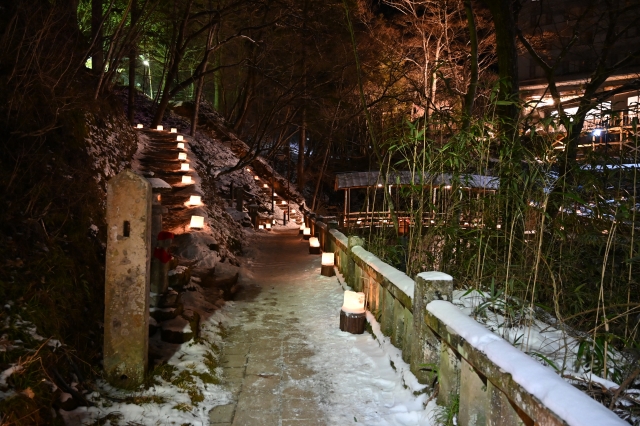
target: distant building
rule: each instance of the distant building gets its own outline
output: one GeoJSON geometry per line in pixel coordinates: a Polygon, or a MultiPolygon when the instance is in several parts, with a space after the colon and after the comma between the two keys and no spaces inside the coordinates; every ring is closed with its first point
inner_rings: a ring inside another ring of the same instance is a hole
{"type": "MultiPolygon", "coordinates": [[[[598,92],[602,93],[616,89],[640,79],[640,0],[622,0],[611,2],[619,9],[607,10],[605,1],[566,0],[542,1],[525,0],[519,15],[518,24],[525,37],[548,65],[554,66],[553,74],[563,107],[568,114],[576,113],[579,99],[583,94],[585,85],[589,82],[599,60],[606,54],[605,67],[614,68],[610,75],[599,85],[598,92]],[[615,42],[605,46],[610,19],[614,23],[615,42]],[[633,58],[615,69],[617,63],[630,54],[633,58]]],[[[629,144],[632,120],[638,117],[639,92],[636,87],[611,96],[605,96],[601,103],[588,114],[580,144],[583,153],[588,149],[609,149],[618,147],[621,151],[636,148],[629,144]]],[[[523,100],[531,103],[531,107],[525,111],[541,118],[557,114],[549,89],[548,81],[544,70],[522,45],[518,61],[520,93],[523,100]]],[[[563,150],[562,131],[558,133],[557,149],[563,150]]]]}

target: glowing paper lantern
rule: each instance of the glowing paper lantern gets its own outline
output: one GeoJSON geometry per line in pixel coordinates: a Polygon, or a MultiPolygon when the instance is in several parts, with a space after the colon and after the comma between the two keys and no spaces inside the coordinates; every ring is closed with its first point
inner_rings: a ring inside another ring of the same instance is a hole
{"type": "Polygon", "coordinates": [[[286,205],[288,203],[284,200],[282,200],[281,204],[284,205],[286,205]]]}
{"type": "Polygon", "coordinates": [[[254,180],[257,180],[255,181],[259,180],[259,176],[255,175],[254,178],[254,180]]]}
{"type": "Polygon", "coordinates": [[[190,228],[193,228],[200,229],[204,227],[204,217],[195,215],[194,214],[191,218],[190,224],[190,228]]]}
{"type": "Polygon", "coordinates": [[[318,238],[316,237],[310,237],[309,240],[309,253],[312,254],[321,254],[320,243],[318,238]]]}
{"type": "Polygon", "coordinates": [[[271,230],[272,224],[270,223],[268,223],[265,225],[267,230],[271,230]]]}
{"type": "Polygon", "coordinates": [[[185,153],[179,153],[178,159],[181,160],[187,160],[187,154],[185,153]]]}
{"type": "Polygon", "coordinates": [[[191,176],[187,175],[183,176],[182,177],[182,183],[185,184],[191,184],[192,182],[192,180],[191,176]]]}
{"type": "Polygon", "coordinates": [[[189,200],[188,203],[190,205],[200,205],[201,203],[201,196],[197,195],[192,195],[189,200]]]}
{"type": "Polygon", "coordinates": [[[268,188],[268,186],[269,185],[265,184],[264,183],[263,188],[268,188]]]}
{"type": "Polygon", "coordinates": [[[326,252],[322,254],[321,265],[321,275],[330,277],[335,275],[334,266],[334,260],[335,256],[333,252],[326,252]]]}
{"type": "Polygon", "coordinates": [[[181,166],[181,171],[189,171],[189,164],[187,163],[182,163],[181,166]]]}
{"type": "Polygon", "coordinates": [[[183,149],[184,151],[185,147],[185,146],[183,142],[179,142],[177,145],[178,150],[179,149],[183,149]]]}
{"type": "Polygon", "coordinates": [[[303,239],[305,240],[309,240],[311,236],[311,229],[309,228],[304,228],[303,233],[303,239]]]}
{"type": "Polygon", "coordinates": [[[159,131],[162,131],[163,130],[163,126],[162,125],[158,125],[156,129],[159,131]]]}
{"type": "Polygon", "coordinates": [[[291,213],[294,214],[296,213],[296,210],[295,209],[291,209],[291,213]]]}
{"type": "Polygon", "coordinates": [[[302,223],[299,228],[299,234],[302,235],[305,228],[305,224],[303,223],[302,223]]]}
{"type": "Polygon", "coordinates": [[[260,224],[258,227],[259,231],[260,230],[264,229],[264,225],[260,224]]]}
{"type": "Polygon", "coordinates": [[[341,308],[343,312],[347,313],[356,314],[361,314],[365,312],[365,294],[361,292],[355,292],[346,290],[344,293],[344,299],[342,308],[341,308]]]}
{"type": "Polygon", "coordinates": [[[144,128],[143,127],[143,124],[137,124],[137,128],[140,129],[144,128]]]}
{"type": "Polygon", "coordinates": [[[246,168],[246,169],[247,172],[251,172],[251,169],[250,168],[246,168]]]}
{"type": "Polygon", "coordinates": [[[177,133],[177,128],[171,128],[170,131],[170,133],[177,133]]]}

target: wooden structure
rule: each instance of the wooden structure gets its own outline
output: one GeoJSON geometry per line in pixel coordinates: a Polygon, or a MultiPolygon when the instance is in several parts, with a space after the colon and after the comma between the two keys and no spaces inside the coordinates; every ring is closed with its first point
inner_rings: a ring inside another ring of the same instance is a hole
{"type": "Polygon", "coordinates": [[[366,313],[347,313],[342,310],[340,312],[340,330],[354,334],[363,334],[365,329],[366,317],[366,313]]]}
{"type": "MultiPolygon", "coordinates": [[[[455,190],[460,192],[461,196],[478,198],[495,193],[499,187],[499,181],[498,177],[471,174],[456,176],[450,174],[428,175],[414,174],[408,171],[392,172],[385,176],[376,171],[356,172],[337,174],[334,190],[344,190],[344,204],[343,219],[339,224],[344,227],[390,227],[394,225],[394,220],[398,220],[399,232],[405,234],[410,227],[415,225],[415,217],[410,212],[397,207],[403,205],[400,196],[400,188],[410,186],[421,185],[428,189],[430,203],[434,208],[423,213],[422,220],[422,226],[429,226],[436,223],[447,212],[445,200],[455,190]],[[356,211],[351,211],[352,201],[352,190],[366,190],[364,207],[356,211]],[[385,205],[375,201],[381,194],[394,200],[396,209],[393,213],[385,208],[380,209],[376,204],[385,205]]],[[[475,217],[469,212],[461,212],[458,216],[461,226],[473,227],[479,224],[480,217],[475,217]]]]}

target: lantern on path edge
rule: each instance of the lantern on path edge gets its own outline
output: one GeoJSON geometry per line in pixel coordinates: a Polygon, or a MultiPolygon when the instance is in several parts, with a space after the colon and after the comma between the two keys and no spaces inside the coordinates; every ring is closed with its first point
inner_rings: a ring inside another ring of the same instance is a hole
{"type": "Polygon", "coordinates": [[[321,269],[321,275],[325,276],[330,277],[335,275],[334,265],[335,257],[334,253],[330,252],[322,252],[321,269]]]}
{"type": "Polygon", "coordinates": [[[365,294],[361,292],[345,291],[344,296],[343,305],[340,312],[340,330],[355,334],[362,334],[364,331],[366,319],[365,300],[365,294]]]}

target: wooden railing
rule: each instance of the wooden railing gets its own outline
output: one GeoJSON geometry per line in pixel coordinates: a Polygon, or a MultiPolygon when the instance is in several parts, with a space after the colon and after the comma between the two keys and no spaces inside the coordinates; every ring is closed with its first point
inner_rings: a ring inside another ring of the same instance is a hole
{"type": "Polygon", "coordinates": [[[437,381],[438,391],[437,402],[441,405],[451,405],[455,398],[459,398],[458,424],[462,426],[497,425],[571,425],[598,426],[627,424],[611,411],[566,382],[552,370],[542,365],[460,311],[452,303],[453,277],[440,272],[419,273],[414,279],[385,263],[363,248],[363,240],[358,237],[348,237],[336,229],[339,224],[334,220],[321,221],[309,212],[305,213],[305,222],[313,234],[318,236],[323,251],[335,253],[336,266],[350,287],[365,293],[367,310],[374,314],[381,327],[381,331],[402,351],[402,357],[419,381],[434,390],[437,381]]]}

